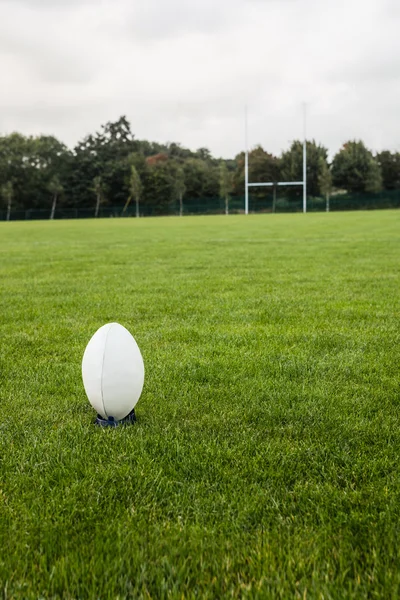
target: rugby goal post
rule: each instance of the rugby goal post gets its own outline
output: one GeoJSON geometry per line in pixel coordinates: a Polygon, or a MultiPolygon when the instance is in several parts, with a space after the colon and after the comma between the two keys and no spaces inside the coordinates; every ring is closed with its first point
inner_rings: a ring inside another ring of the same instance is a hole
{"type": "Polygon", "coordinates": [[[303,136],[303,181],[279,182],[265,182],[255,183],[249,182],[249,161],[248,138],[248,122],[247,105],[245,111],[245,214],[248,215],[249,211],[249,187],[263,187],[286,186],[303,186],[303,213],[307,213],[307,158],[306,135],[306,106],[304,102],[303,107],[303,129],[304,127],[303,136]]]}

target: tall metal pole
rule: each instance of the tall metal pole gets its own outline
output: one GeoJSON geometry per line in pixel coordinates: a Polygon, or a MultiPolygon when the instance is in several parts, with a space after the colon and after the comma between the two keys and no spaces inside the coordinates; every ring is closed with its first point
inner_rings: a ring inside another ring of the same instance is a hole
{"type": "Polygon", "coordinates": [[[307,116],[306,111],[306,102],[303,105],[303,115],[304,123],[303,121],[304,130],[303,153],[303,213],[307,213],[307,157],[306,134],[307,136],[306,127],[306,120],[307,116]]]}
{"type": "Polygon", "coordinates": [[[248,152],[248,123],[247,104],[245,107],[245,214],[248,215],[249,209],[249,183],[248,152]]]}

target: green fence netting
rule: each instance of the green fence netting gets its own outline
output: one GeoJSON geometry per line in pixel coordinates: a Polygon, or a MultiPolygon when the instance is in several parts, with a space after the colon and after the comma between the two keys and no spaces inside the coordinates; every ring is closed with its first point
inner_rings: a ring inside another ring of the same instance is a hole
{"type": "MultiPolygon", "coordinates": [[[[400,190],[391,190],[377,193],[349,194],[344,193],[331,195],[328,206],[326,198],[312,197],[307,197],[307,211],[312,212],[326,211],[329,205],[329,211],[363,210],[400,208],[400,190]]],[[[302,190],[297,193],[277,193],[274,199],[273,193],[253,194],[249,195],[249,213],[280,213],[301,212],[303,208],[302,190]]],[[[224,199],[213,197],[206,198],[184,198],[182,206],[182,215],[197,215],[226,214],[226,204],[224,199]]],[[[49,219],[52,207],[42,208],[43,207],[24,209],[15,204],[9,213],[4,209],[0,210],[0,220],[42,220],[49,219]]],[[[140,217],[155,216],[172,216],[181,214],[180,203],[167,201],[163,203],[153,204],[151,202],[139,203],[139,213],[140,217]]],[[[61,204],[56,209],[54,219],[63,219],[95,218],[95,207],[66,207],[61,204]]],[[[124,211],[123,207],[108,205],[100,206],[98,217],[107,218],[136,217],[136,206],[132,204],[124,211]]],[[[229,214],[239,214],[244,213],[244,196],[237,196],[229,198],[228,209],[229,214]]]]}

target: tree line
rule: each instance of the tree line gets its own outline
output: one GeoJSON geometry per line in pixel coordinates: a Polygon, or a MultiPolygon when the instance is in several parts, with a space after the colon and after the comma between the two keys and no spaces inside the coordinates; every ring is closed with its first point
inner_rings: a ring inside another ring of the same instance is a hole
{"type": "MultiPolygon", "coordinates": [[[[93,216],[98,216],[102,206],[117,207],[122,215],[128,211],[139,216],[144,207],[151,206],[156,214],[163,214],[173,203],[181,215],[188,203],[199,203],[212,198],[221,198],[228,214],[230,198],[244,196],[244,152],[229,160],[214,158],[206,147],[192,151],[176,143],[162,144],[136,139],[126,118],[122,117],[101,127],[100,131],[87,136],[72,149],[53,136],[28,137],[16,132],[0,137],[0,206],[8,220],[13,210],[47,209],[50,218],[54,218],[57,208],[84,208],[93,210],[93,216]]],[[[328,204],[331,193],[363,193],[400,189],[400,153],[385,151],[374,154],[360,141],[347,141],[329,163],[327,148],[313,141],[307,141],[307,190],[310,197],[326,197],[328,204]]],[[[249,152],[249,177],[252,182],[270,182],[302,180],[303,143],[294,140],[289,149],[276,156],[257,146],[249,152]]],[[[265,188],[252,188],[255,201],[267,193],[265,188]]],[[[301,194],[301,190],[292,189],[287,192],[289,199],[301,194]]]]}

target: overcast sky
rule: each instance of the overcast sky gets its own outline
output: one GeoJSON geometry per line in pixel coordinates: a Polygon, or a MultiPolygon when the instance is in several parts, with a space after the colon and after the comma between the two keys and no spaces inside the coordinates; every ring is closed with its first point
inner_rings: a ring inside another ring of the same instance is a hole
{"type": "Polygon", "coordinates": [[[163,142],[175,141],[194,149],[205,145],[217,156],[232,157],[244,147],[244,105],[249,104],[249,145],[260,143],[268,150],[277,153],[302,136],[302,101],[307,103],[307,134],[335,152],[347,138],[362,138],[372,150],[400,149],[400,0],[0,0],[0,135],[16,130],[26,134],[54,134],[70,146],[88,133],[98,130],[101,124],[125,114],[130,119],[135,137],[163,142]]]}

